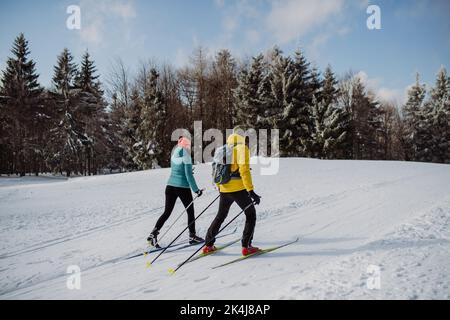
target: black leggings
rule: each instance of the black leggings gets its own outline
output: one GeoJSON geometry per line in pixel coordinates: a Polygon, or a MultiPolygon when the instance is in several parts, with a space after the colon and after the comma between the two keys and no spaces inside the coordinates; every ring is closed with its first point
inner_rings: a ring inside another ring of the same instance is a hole
{"type": "MultiPolygon", "coordinates": [[[[167,186],[165,192],[165,210],[158,220],[155,227],[158,231],[162,228],[164,224],[170,216],[174,208],[177,198],[180,198],[185,208],[189,206],[193,200],[192,194],[190,188],[182,188],[170,186],[167,186]]],[[[195,225],[195,220],[194,205],[192,204],[187,210],[189,230],[191,236],[196,234],[195,225]]]]}
{"type": "Polygon", "coordinates": [[[248,206],[253,203],[246,190],[230,193],[221,193],[220,196],[219,210],[208,231],[206,237],[206,245],[211,246],[215,243],[215,237],[219,231],[222,224],[228,215],[231,206],[235,201],[242,210],[248,207],[244,212],[246,216],[245,228],[244,228],[242,240],[242,246],[246,247],[250,246],[252,241],[256,222],[256,211],[254,205],[248,206]]]}

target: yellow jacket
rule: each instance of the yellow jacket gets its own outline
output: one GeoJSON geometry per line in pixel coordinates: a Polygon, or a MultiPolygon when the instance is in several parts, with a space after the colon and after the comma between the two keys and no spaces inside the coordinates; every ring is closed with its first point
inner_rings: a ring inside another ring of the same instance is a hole
{"type": "Polygon", "coordinates": [[[250,170],[250,153],[249,149],[245,144],[245,138],[237,134],[231,134],[227,140],[227,144],[233,147],[233,151],[231,168],[231,172],[239,171],[240,175],[240,178],[233,178],[227,183],[219,186],[219,191],[222,193],[230,193],[244,190],[251,191],[254,189],[250,170]]]}

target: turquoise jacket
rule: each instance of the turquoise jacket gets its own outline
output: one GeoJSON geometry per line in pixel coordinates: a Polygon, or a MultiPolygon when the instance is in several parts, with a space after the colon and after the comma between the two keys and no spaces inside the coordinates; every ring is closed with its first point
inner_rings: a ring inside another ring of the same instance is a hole
{"type": "Polygon", "coordinates": [[[194,192],[198,192],[199,190],[192,172],[192,160],[189,152],[184,149],[180,147],[176,147],[171,157],[171,174],[169,180],[167,184],[170,186],[185,188],[191,188],[194,192]]]}

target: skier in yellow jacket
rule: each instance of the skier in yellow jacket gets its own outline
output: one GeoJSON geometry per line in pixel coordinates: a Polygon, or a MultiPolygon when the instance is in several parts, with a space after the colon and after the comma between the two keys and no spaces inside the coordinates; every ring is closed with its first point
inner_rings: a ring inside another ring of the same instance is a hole
{"type": "Polygon", "coordinates": [[[257,252],[260,248],[253,247],[252,242],[256,221],[256,212],[254,204],[260,204],[260,197],[254,191],[250,169],[250,152],[243,136],[237,134],[235,129],[233,134],[227,139],[227,145],[232,149],[231,166],[231,180],[224,184],[219,184],[220,200],[218,212],[207,233],[203,252],[207,253],[217,250],[214,246],[215,237],[228,214],[231,206],[235,201],[241,209],[245,210],[246,220],[242,240],[242,254],[245,256],[257,252]]]}

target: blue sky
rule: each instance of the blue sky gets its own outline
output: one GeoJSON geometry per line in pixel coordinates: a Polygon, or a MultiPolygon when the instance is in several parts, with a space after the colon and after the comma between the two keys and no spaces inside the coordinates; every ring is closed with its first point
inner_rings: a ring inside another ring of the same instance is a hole
{"type": "Polygon", "coordinates": [[[115,58],[120,57],[133,71],[141,61],[152,59],[180,66],[187,62],[193,49],[200,45],[206,47],[211,54],[222,48],[229,48],[237,58],[245,58],[266,50],[277,44],[287,53],[292,53],[298,46],[305,51],[307,58],[322,70],[330,63],[339,76],[352,69],[382,98],[402,102],[407,88],[414,80],[416,72],[420,72],[424,82],[431,85],[441,65],[450,67],[450,0],[386,0],[382,1],[354,0],[154,0],[43,0],[39,1],[23,0],[2,0],[0,4],[0,68],[4,68],[13,40],[20,32],[24,32],[30,43],[33,58],[36,62],[42,84],[49,86],[57,55],[67,46],[78,59],[87,48],[92,55],[103,77],[107,75],[115,58]],[[366,26],[367,15],[366,10],[369,4],[377,4],[381,10],[382,30],[369,30],[366,26]],[[67,15],[66,10],[69,5],[79,5],[81,9],[81,30],[70,30],[66,28],[67,15]]]}

